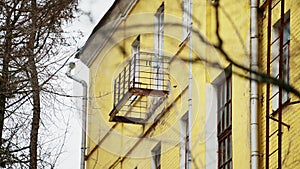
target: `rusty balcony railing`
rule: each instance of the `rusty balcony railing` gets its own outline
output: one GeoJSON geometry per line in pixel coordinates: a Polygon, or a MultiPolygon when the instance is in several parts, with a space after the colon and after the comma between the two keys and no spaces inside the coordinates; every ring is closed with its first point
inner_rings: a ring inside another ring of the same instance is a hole
{"type": "Polygon", "coordinates": [[[134,55],[124,67],[114,80],[114,100],[113,109],[110,114],[110,121],[126,122],[131,123],[139,123],[143,122],[148,118],[151,113],[149,110],[153,110],[153,104],[151,108],[149,107],[152,104],[147,102],[150,100],[146,97],[153,97],[162,98],[166,97],[169,93],[169,58],[156,55],[157,54],[146,52],[139,52],[134,55]]]}

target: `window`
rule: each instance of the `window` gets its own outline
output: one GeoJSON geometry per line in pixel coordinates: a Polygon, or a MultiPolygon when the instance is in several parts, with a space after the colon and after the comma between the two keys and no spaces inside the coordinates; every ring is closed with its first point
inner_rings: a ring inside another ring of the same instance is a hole
{"type": "Polygon", "coordinates": [[[153,149],[151,152],[152,156],[152,169],[161,169],[161,143],[158,143],[153,149]]]}
{"type": "Polygon", "coordinates": [[[231,169],[232,167],[232,101],[231,92],[232,90],[231,73],[226,75],[226,78],[217,85],[218,108],[217,113],[217,118],[218,122],[217,126],[218,144],[218,169],[231,169]]]}
{"type": "Polygon", "coordinates": [[[139,83],[139,79],[140,75],[139,76],[140,70],[140,64],[135,64],[135,62],[140,62],[140,35],[138,35],[136,39],[134,41],[131,46],[132,47],[131,51],[132,55],[131,63],[131,77],[132,79],[129,79],[132,81],[135,77],[134,81],[135,79],[134,87],[140,87],[138,81],[139,83]],[[133,72],[135,72],[134,74],[133,76],[133,72]],[[134,69],[136,70],[132,71],[134,69]]]}
{"type": "MultiPolygon", "coordinates": [[[[140,86],[140,62],[140,35],[138,35],[136,39],[133,42],[131,46],[131,55],[132,53],[130,68],[130,83],[132,83],[134,88],[139,88],[140,86]],[[135,63],[138,62],[138,64],[135,63]]],[[[132,104],[138,97],[137,95],[133,95],[128,99],[130,100],[130,104],[132,104]]]]}
{"type": "MultiPolygon", "coordinates": [[[[283,80],[285,83],[289,84],[289,68],[290,46],[290,13],[289,11],[285,14],[283,23],[281,26],[281,20],[278,21],[273,27],[273,33],[272,54],[272,62],[271,60],[272,68],[272,76],[279,79],[279,80],[283,80]],[[280,61],[280,50],[282,50],[282,58],[280,61]],[[282,72],[282,76],[283,77],[279,78],[279,73],[282,72]],[[280,43],[281,39],[283,43],[281,47],[280,43]],[[282,29],[282,37],[280,33],[282,29]],[[281,69],[280,67],[281,64],[281,69]]],[[[279,104],[283,104],[287,102],[289,99],[289,95],[288,91],[282,90],[282,98],[280,102],[279,97],[279,90],[278,86],[273,85],[272,88],[272,103],[273,111],[275,111],[279,108],[279,104]]]]}
{"type": "Polygon", "coordinates": [[[180,153],[180,168],[187,169],[191,168],[190,167],[190,161],[189,156],[190,152],[189,148],[190,144],[189,131],[188,113],[187,113],[182,117],[181,122],[181,136],[180,153]]]}
{"type": "Polygon", "coordinates": [[[154,40],[155,52],[155,56],[153,62],[153,66],[155,73],[156,71],[154,78],[154,89],[161,90],[162,90],[163,86],[163,58],[164,38],[164,3],[162,3],[160,7],[158,9],[155,15],[155,25],[154,40]]]}
{"type": "Polygon", "coordinates": [[[183,40],[187,37],[189,33],[189,29],[191,18],[191,4],[190,0],[182,0],[182,15],[183,31],[183,40]]]}

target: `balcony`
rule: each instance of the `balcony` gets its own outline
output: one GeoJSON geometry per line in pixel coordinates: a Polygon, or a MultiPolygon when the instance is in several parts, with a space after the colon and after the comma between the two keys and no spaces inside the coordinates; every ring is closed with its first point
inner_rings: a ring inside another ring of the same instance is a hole
{"type": "Polygon", "coordinates": [[[144,52],[140,52],[133,55],[133,56],[114,80],[114,96],[113,109],[110,113],[110,121],[115,122],[120,122],[138,124],[144,124],[148,122],[150,118],[158,107],[162,104],[166,97],[169,93],[169,58],[165,57],[160,57],[154,53],[144,52]]]}

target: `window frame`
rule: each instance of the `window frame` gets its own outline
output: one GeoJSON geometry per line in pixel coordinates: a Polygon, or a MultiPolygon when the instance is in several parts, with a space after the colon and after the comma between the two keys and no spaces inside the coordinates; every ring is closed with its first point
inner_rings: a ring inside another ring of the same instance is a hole
{"type": "Polygon", "coordinates": [[[151,150],[152,162],[151,169],[161,169],[161,142],[160,142],[151,150]]]}
{"type": "MultiPolygon", "coordinates": [[[[234,168],[233,167],[232,156],[233,156],[232,133],[232,79],[231,66],[226,70],[225,71],[225,77],[224,77],[216,84],[217,96],[217,121],[218,153],[218,169],[228,168],[228,164],[230,169],[234,168]],[[230,71],[227,70],[230,68],[230,71]]],[[[224,76],[224,73],[220,75],[224,76]]]]}
{"type": "Polygon", "coordinates": [[[162,72],[164,69],[163,65],[164,49],[164,2],[162,2],[162,3],[155,14],[154,27],[154,44],[155,56],[153,59],[153,66],[154,72],[158,72],[155,74],[154,75],[154,89],[158,90],[162,90],[163,89],[162,85],[163,81],[160,79],[163,79],[163,72],[162,72]]]}
{"type": "MultiPolygon", "coordinates": [[[[281,19],[278,20],[273,26],[273,30],[272,35],[273,39],[272,46],[272,75],[274,78],[278,78],[279,80],[283,80],[286,84],[290,84],[290,10],[285,13],[283,27],[282,29],[281,24],[281,19]],[[283,39],[282,54],[283,58],[282,59],[282,63],[279,62],[280,48],[280,40],[283,39]],[[280,63],[283,70],[282,71],[282,79],[279,79],[279,75],[280,69],[279,71],[280,63]],[[281,30],[283,33],[282,38],[280,35],[281,30]]],[[[282,89],[282,99],[280,102],[279,97],[279,87],[275,85],[272,85],[272,97],[271,95],[272,103],[272,109],[275,114],[278,110],[280,105],[282,105],[286,104],[290,102],[290,96],[289,91],[282,89]]]]}
{"type": "MultiPolygon", "coordinates": [[[[139,88],[140,87],[138,82],[140,81],[140,64],[140,36],[139,34],[133,42],[132,41],[131,48],[131,55],[132,53],[131,61],[131,65],[130,69],[131,73],[130,77],[134,78],[135,82],[133,87],[135,88],[139,88]],[[135,62],[138,62],[138,64],[135,64],[135,62]],[[135,71],[132,71],[133,70],[135,71]]],[[[130,79],[130,81],[133,81],[133,79],[130,79]]]]}
{"type": "Polygon", "coordinates": [[[182,117],[180,121],[180,140],[181,138],[180,145],[180,168],[186,169],[190,169],[190,150],[190,141],[189,124],[189,116],[187,111],[182,117]]]}
{"type": "Polygon", "coordinates": [[[184,41],[188,36],[190,32],[190,28],[191,16],[191,0],[182,0],[182,37],[184,41]]]}

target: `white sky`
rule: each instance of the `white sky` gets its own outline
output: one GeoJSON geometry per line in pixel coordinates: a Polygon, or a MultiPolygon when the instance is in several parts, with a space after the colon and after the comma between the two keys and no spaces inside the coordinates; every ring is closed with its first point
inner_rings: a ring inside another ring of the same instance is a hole
{"type": "Polygon", "coordinates": [[[80,16],[79,19],[80,20],[75,21],[70,28],[72,29],[70,30],[80,30],[83,32],[84,36],[84,38],[80,41],[83,43],[78,45],[83,45],[91,33],[93,29],[103,16],[110,7],[114,1],[115,0],[80,0],[79,6],[83,11],[91,13],[92,19],[84,15],[80,16]]]}
{"type": "MultiPolygon", "coordinates": [[[[115,0],[80,0],[79,6],[82,10],[86,12],[91,12],[92,20],[88,17],[84,15],[80,16],[73,24],[67,27],[68,30],[77,32],[79,30],[83,32],[83,37],[78,42],[77,47],[83,46],[86,41],[91,33],[93,29],[103,16],[110,7],[115,0]]],[[[60,158],[56,168],[61,169],[79,169],[80,167],[81,130],[80,110],[76,112],[72,112],[70,122],[69,134],[66,140],[64,151],[63,155],[60,158]]],[[[76,60],[76,69],[75,67],[76,76],[82,77],[86,77],[87,71],[85,67],[76,60]]],[[[82,91],[82,87],[74,82],[73,91],[82,91]]],[[[80,95],[81,92],[77,92],[73,95],[80,95]]],[[[82,108],[81,107],[80,103],[78,108],[82,108]]],[[[83,80],[88,80],[87,78],[83,80]]]]}

